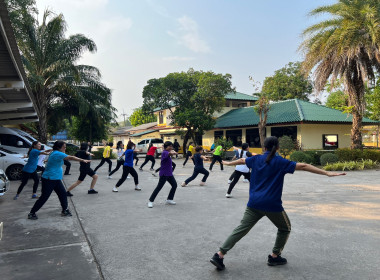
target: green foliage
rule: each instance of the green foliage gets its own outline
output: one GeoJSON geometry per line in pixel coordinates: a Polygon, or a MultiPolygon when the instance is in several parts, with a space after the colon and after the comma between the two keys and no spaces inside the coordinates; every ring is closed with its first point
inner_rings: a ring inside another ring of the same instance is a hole
{"type": "MultiPolygon", "coordinates": [[[[91,152],[95,155],[91,158],[94,159],[102,159],[103,154],[104,150],[104,148],[101,148],[97,149],[98,150],[91,152]]],[[[117,158],[116,154],[111,151],[110,159],[115,159],[117,158]]]]}
{"type": "Polygon", "coordinates": [[[336,155],[332,153],[325,153],[327,154],[323,154],[320,158],[320,162],[322,166],[324,166],[328,164],[332,164],[338,162],[339,160],[337,156],[338,155],[336,155]]]}
{"type": "Polygon", "coordinates": [[[78,149],[73,146],[68,146],[66,147],[66,151],[65,153],[69,155],[75,155],[75,153],[76,153],[78,149]]]}
{"type": "Polygon", "coordinates": [[[331,164],[329,164],[323,167],[324,170],[329,171],[345,171],[356,170],[373,169],[377,168],[379,166],[379,162],[370,160],[362,160],[360,161],[353,161],[339,162],[331,164]]]}
{"type": "Polygon", "coordinates": [[[327,99],[326,103],[326,107],[327,107],[343,111],[344,110],[348,107],[348,96],[343,93],[345,92],[341,91],[336,91],[331,93],[330,93],[327,99]]]}
{"type": "Polygon", "coordinates": [[[369,150],[354,149],[344,148],[342,149],[338,149],[334,152],[338,157],[340,161],[347,161],[368,160],[379,161],[380,163],[380,151],[374,150],[369,150]]]}
{"type": "Polygon", "coordinates": [[[131,116],[129,118],[130,123],[135,127],[140,125],[152,122],[156,122],[157,120],[156,116],[155,115],[151,113],[147,113],[143,112],[142,108],[139,108],[135,109],[131,116]]]}
{"type": "Polygon", "coordinates": [[[370,90],[368,90],[366,96],[367,110],[366,117],[367,117],[373,120],[380,120],[380,80],[378,80],[374,89],[370,90]]]}
{"type": "Polygon", "coordinates": [[[86,141],[95,142],[100,141],[108,138],[109,128],[102,120],[96,119],[94,115],[93,116],[90,111],[85,117],[71,117],[71,125],[69,128],[69,134],[75,139],[81,141],[88,142],[86,141]]]}
{"type": "Polygon", "coordinates": [[[276,71],[274,75],[270,77],[266,77],[263,84],[262,92],[268,96],[270,100],[282,100],[291,99],[295,98],[309,101],[308,97],[312,92],[313,86],[309,78],[305,78],[305,77],[301,71],[301,62],[291,62],[284,67],[276,71]]]}
{"type": "Polygon", "coordinates": [[[311,163],[312,161],[312,157],[308,155],[301,151],[294,151],[290,156],[290,160],[293,161],[303,163],[311,163]]]}
{"type": "Polygon", "coordinates": [[[285,135],[279,138],[280,152],[283,157],[287,157],[289,155],[295,150],[295,146],[294,142],[291,137],[285,135]]]}
{"type": "Polygon", "coordinates": [[[320,159],[323,154],[329,153],[333,153],[333,151],[328,151],[312,150],[304,151],[304,153],[307,155],[311,158],[311,164],[316,165],[321,165],[320,159]]]}
{"type": "Polygon", "coordinates": [[[221,156],[223,158],[225,158],[225,155],[226,151],[233,147],[233,142],[231,140],[224,137],[220,138],[218,138],[215,142],[215,147],[221,145],[223,149],[223,153],[222,151],[221,156]]]}

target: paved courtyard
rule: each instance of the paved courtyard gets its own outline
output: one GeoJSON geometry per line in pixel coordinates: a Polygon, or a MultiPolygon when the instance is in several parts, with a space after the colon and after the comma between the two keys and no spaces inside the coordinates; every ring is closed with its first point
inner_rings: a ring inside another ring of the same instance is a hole
{"type": "MultiPolygon", "coordinates": [[[[169,206],[164,204],[170,185],[165,186],[157,198],[154,207],[150,210],[146,204],[158,181],[150,171],[138,172],[142,191],[134,191],[133,179],[128,179],[119,189],[119,193],[112,193],[112,188],[121,176],[121,170],[114,174],[113,179],[106,179],[106,164],[98,172],[100,178],[97,184],[98,195],[87,195],[90,178],[74,190],[70,204],[73,214],[73,218],[61,218],[58,198],[53,194],[51,199],[39,212],[39,221],[30,221],[25,218],[34,201],[30,199],[31,181],[17,201],[11,200],[18,186],[18,182],[12,182],[12,190],[0,200],[0,221],[4,222],[3,239],[0,243],[0,279],[111,279],[115,280],[134,279],[340,279],[379,279],[380,271],[378,252],[380,241],[380,171],[349,172],[347,176],[331,178],[300,172],[287,176],[284,189],[283,202],[292,224],[292,232],[283,254],[288,260],[288,265],[280,267],[268,267],[265,262],[275,241],[276,229],[265,217],[228,254],[225,259],[226,271],[219,272],[210,264],[209,259],[240,221],[247,203],[249,185],[241,180],[233,191],[233,198],[225,198],[228,177],[234,169],[228,166],[223,173],[217,164],[204,187],[199,186],[200,176],[184,189],[179,184],[192,174],[192,162],[182,169],[182,159],[178,159],[175,175],[179,186],[175,198],[177,205],[169,206]]],[[[71,176],[64,176],[66,187],[77,180],[78,174],[78,164],[73,162],[71,176]]],[[[97,160],[91,164],[96,167],[97,160]]]]}

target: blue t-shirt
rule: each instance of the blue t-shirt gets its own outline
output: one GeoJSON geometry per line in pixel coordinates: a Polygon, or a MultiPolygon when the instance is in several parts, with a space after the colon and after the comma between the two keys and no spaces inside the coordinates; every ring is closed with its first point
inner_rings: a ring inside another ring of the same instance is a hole
{"type": "Polygon", "coordinates": [[[195,153],[193,157],[195,166],[194,168],[197,169],[197,168],[201,168],[205,167],[203,165],[203,159],[201,158],[201,154],[199,153],[195,153]]]}
{"type": "Polygon", "coordinates": [[[266,152],[262,155],[259,155],[247,158],[246,163],[247,166],[252,169],[250,184],[250,190],[249,201],[247,205],[248,207],[269,212],[282,212],[283,210],[281,197],[283,189],[284,177],[287,173],[294,173],[296,166],[296,162],[290,161],[279,156],[274,156],[268,165],[265,161],[270,152],[266,152]]]}
{"type": "Polygon", "coordinates": [[[48,179],[51,180],[61,180],[62,178],[62,172],[63,174],[62,165],[64,164],[64,160],[68,155],[59,151],[53,151],[50,155],[47,162],[45,171],[44,172],[42,176],[42,178],[48,179]]]}
{"type": "Polygon", "coordinates": [[[32,149],[29,154],[28,160],[24,167],[23,166],[23,171],[28,173],[32,173],[37,170],[38,158],[41,152],[41,151],[36,149],[32,149]]]}
{"type": "Polygon", "coordinates": [[[124,166],[126,166],[133,167],[134,151],[131,149],[127,149],[124,154],[125,154],[125,159],[124,166]]]}

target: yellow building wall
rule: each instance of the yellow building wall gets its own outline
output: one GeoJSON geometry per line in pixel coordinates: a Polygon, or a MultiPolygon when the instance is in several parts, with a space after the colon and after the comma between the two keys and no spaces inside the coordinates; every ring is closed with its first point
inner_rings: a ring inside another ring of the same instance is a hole
{"type": "Polygon", "coordinates": [[[144,139],[151,138],[161,138],[161,136],[159,132],[160,131],[154,131],[156,132],[147,133],[149,134],[142,135],[135,137],[132,135],[131,134],[130,138],[134,143],[137,143],[144,139]]]}
{"type": "Polygon", "coordinates": [[[322,136],[324,134],[338,134],[338,144],[339,148],[346,148],[350,147],[350,134],[352,126],[351,124],[343,125],[339,124],[333,125],[335,124],[301,124],[299,126],[298,135],[301,140],[302,149],[323,149],[322,136]]]}

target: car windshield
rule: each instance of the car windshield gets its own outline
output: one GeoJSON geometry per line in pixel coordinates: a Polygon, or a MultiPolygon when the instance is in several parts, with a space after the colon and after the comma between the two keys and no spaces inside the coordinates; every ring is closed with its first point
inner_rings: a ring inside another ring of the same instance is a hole
{"type": "Polygon", "coordinates": [[[19,154],[16,152],[14,152],[1,147],[0,146],[0,151],[2,151],[9,154],[19,154]]]}
{"type": "Polygon", "coordinates": [[[151,142],[153,144],[161,143],[162,145],[163,141],[162,139],[152,139],[151,142]]]}

